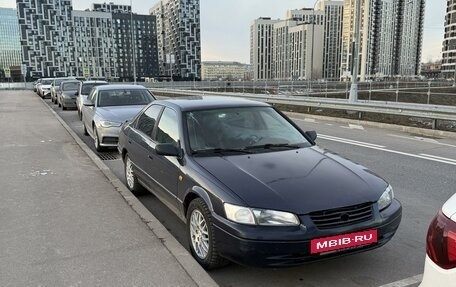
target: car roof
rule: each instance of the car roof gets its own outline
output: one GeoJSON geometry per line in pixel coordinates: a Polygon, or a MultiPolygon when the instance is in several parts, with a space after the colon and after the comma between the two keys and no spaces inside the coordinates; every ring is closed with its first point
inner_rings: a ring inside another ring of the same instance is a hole
{"type": "Polygon", "coordinates": [[[169,106],[174,107],[183,111],[203,110],[208,109],[226,108],[237,107],[269,107],[270,105],[266,103],[251,100],[242,98],[235,97],[217,96],[191,96],[189,97],[185,97],[173,98],[161,100],[154,101],[154,104],[161,104],[169,106]]]}
{"type": "Polygon", "coordinates": [[[81,81],[77,80],[66,80],[64,81],[60,84],[73,83],[81,83],[81,81]]]}
{"type": "Polygon", "coordinates": [[[84,81],[83,84],[88,84],[103,83],[108,84],[108,83],[107,81],[97,80],[90,80],[88,81],[84,81]]]}
{"type": "Polygon", "coordinates": [[[100,91],[111,90],[116,90],[131,89],[135,89],[142,90],[147,89],[143,86],[139,85],[132,85],[114,84],[110,84],[108,85],[102,85],[94,87],[96,89],[100,91]]]}

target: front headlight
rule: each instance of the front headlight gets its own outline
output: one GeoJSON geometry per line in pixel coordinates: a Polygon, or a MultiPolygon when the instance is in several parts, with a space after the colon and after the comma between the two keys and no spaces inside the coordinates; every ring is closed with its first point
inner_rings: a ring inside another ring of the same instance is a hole
{"type": "Polygon", "coordinates": [[[386,208],[391,204],[394,197],[394,194],[393,189],[390,184],[384,192],[380,198],[377,202],[378,204],[379,211],[381,211],[386,208]]]}
{"type": "Polygon", "coordinates": [[[123,124],[122,123],[110,121],[104,120],[105,121],[100,121],[100,125],[105,128],[114,127],[119,127],[123,124]]]}
{"type": "Polygon", "coordinates": [[[224,207],[227,218],[232,221],[243,224],[255,225],[272,226],[296,226],[300,224],[298,217],[294,214],[286,212],[253,208],[249,208],[225,203],[224,207]]]}

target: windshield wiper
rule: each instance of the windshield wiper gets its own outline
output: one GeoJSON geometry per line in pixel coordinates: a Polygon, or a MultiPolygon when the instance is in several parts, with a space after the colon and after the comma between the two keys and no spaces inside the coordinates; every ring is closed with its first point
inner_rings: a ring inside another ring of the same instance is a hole
{"type": "Polygon", "coordinates": [[[215,153],[219,154],[228,153],[238,153],[251,154],[252,152],[243,148],[236,149],[232,148],[213,148],[215,149],[211,149],[197,150],[193,151],[192,154],[200,154],[215,153]]]}
{"type": "Polygon", "coordinates": [[[249,146],[245,147],[246,150],[257,149],[267,149],[278,148],[282,148],[297,149],[301,147],[301,146],[297,144],[280,143],[278,144],[268,144],[249,146]]]}

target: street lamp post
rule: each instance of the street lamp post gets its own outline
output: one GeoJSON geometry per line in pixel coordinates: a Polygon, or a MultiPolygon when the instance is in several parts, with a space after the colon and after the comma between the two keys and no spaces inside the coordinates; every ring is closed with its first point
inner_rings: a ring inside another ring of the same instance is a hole
{"type": "Polygon", "coordinates": [[[358,79],[359,57],[359,43],[360,33],[361,11],[361,0],[357,0],[357,5],[355,17],[355,28],[353,40],[354,44],[353,54],[352,75],[352,81],[349,98],[349,102],[356,102],[358,99],[358,79]]]}
{"type": "Polygon", "coordinates": [[[135,42],[133,30],[133,19],[132,4],[132,0],[130,0],[130,18],[131,22],[130,25],[131,35],[132,51],[132,57],[133,71],[134,83],[136,86],[136,63],[135,46],[135,42]]]}
{"type": "Polygon", "coordinates": [[[321,0],[316,0],[313,7],[312,14],[312,34],[311,53],[311,63],[310,74],[309,89],[309,93],[310,93],[312,89],[313,71],[313,65],[314,59],[313,61],[314,55],[314,38],[315,40],[314,34],[315,16],[315,12],[316,4],[321,0]]]}

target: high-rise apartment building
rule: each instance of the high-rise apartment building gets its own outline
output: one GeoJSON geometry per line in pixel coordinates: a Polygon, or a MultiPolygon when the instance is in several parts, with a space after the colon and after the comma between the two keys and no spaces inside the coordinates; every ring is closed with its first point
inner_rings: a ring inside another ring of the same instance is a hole
{"type": "Polygon", "coordinates": [[[71,0],[17,0],[20,31],[20,41],[23,62],[28,68],[30,78],[68,76],[82,76],[124,81],[132,81],[136,70],[137,79],[154,77],[158,76],[157,42],[156,21],[155,16],[131,14],[131,7],[127,5],[117,5],[113,3],[93,4],[93,10],[73,11],[71,0]]]}
{"type": "Polygon", "coordinates": [[[23,63],[28,67],[28,77],[47,77],[70,76],[75,66],[73,52],[72,14],[72,4],[71,0],[16,0],[19,21],[22,56],[23,63]]]}
{"type": "Polygon", "coordinates": [[[159,65],[157,53],[158,48],[157,43],[156,17],[151,15],[131,15],[123,13],[112,13],[113,23],[113,35],[115,50],[115,56],[116,66],[115,76],[121,80],[134,80],[134,68],[136,71],[136,77],[139,78],[151,77],[155,78],[159,76],[159,65]]]}
{"type": "Polygon", "coordinates": [[[76,66],[73,72],[74,75],[89,77],[103,77],[110,78],[115,77],[115,63],[115,47],[113,37],[113,31],[112,14],[104,12],[84,11],[80,11],[74,10],[72,14],[73,18],[74,48],[74,54],[76,66]]]}
{"type": "Polygon", "coordinates": [[[285,80],[322,79],[338,79],[340,74],[343,1],[320,0],[316,4],[316,9],[309,8],[297,9],[287,11],[285,20],[272,20],[268,18],[260,18],[254,21],[251,26],[251,62],[254,78],[258,80],[266,79],[285,80]]]}
{"type": "Polygon", "coordinates": [[[321,0],[316,4],[316,13],[321,12],[323,15],[323,33],[319,36],[323,38],[323,73],[322,77],[325,79],[334,80],[338,80],[340,76],[341,55],[342,49],[342,37],[343,1],[321,0]]]}
{"type": "Polygon", "coordinates": [[[421,55],[425,0],[344,0],[344,7],[342,56],[341,71],[346,72],[352,71],[352,51],[357,1],[361,1],[361,13],[359,61],[359,76],[362,81],[380,74],[387,76],[413,76],[419,74],[421,55]]]}
{"type": "Polygon", "coordinates": [[[456,21],[456,3],[451,0],[447,0],[447,13],[445,19],[445,30],[443,43],[442,54],[442,66],[441,68],[443,77],[456,79],[456,25],[454,24],[456,21]]]}
{"type": "Polygon", "coordinates": [[[286,20],[273,24],[273,45],[272,52],[273,56],[272,75],[274,80],[293,80],[318,79],[322,77],[323,49],[323,38],[320,36],[323,32],[323,26],[316,24],[302,23],[292,20],[286,20]]]}
{"type": "Polygon", "coordinates": [[[161,0],[150,9],[150,14],[156,16],[157,22],[159,72],[160,76],[186,80],[201,79],[201,51],[200,28],[200,0],[161,0]]]}
{"type": "Polygon", "coordinates": [[[20,37],[18,20],[17,13],[17,9],[5,8],[0,8],[0,35],[2,35],[2,39],[0,42],[0,70],[14,66],[18,66],[22,64],[21,54],[20,37]]]}
{"type": "Polygon", "coordinates": [[[250,28],[250,63],[252,66],[254,80],[267,80],[273,78],[273,36],[274,24],[279,23],[281,20],[273,20],[270,18],[263,17],[253,21],[250,28]]]}

